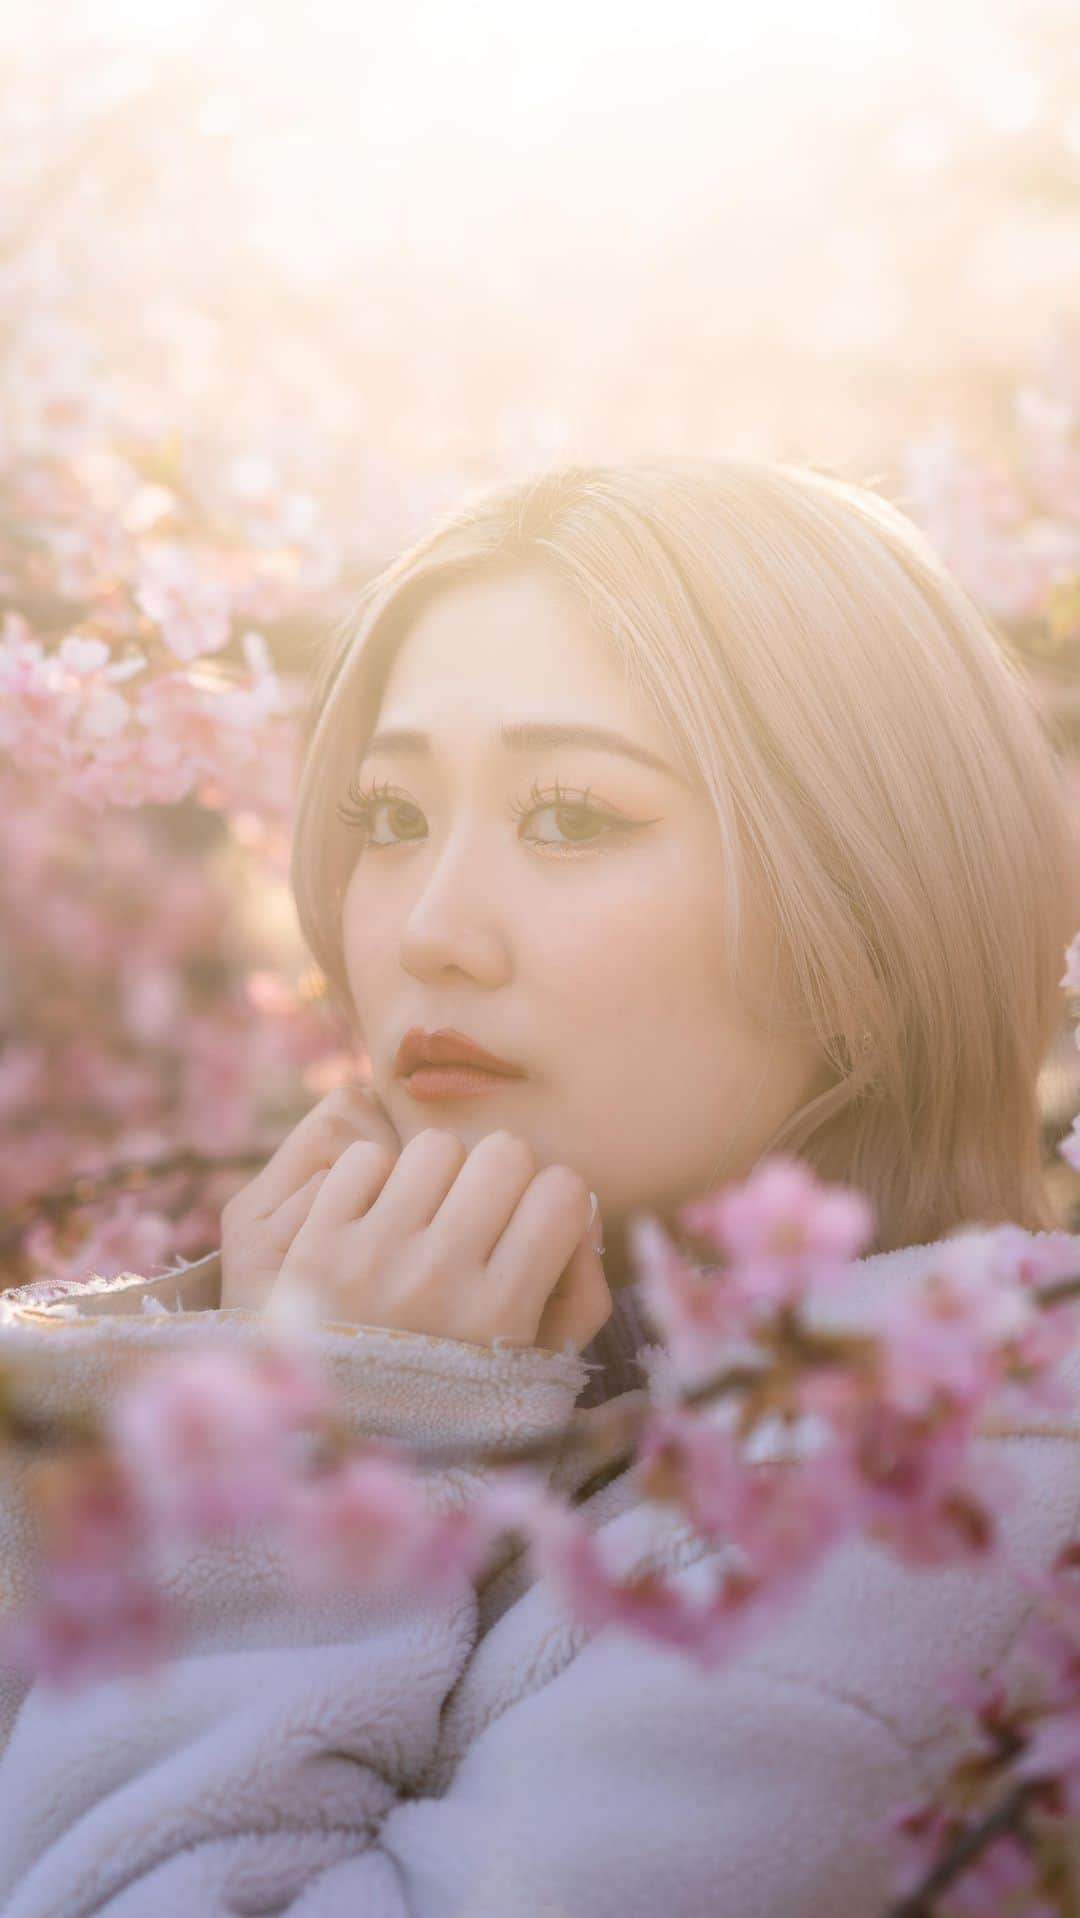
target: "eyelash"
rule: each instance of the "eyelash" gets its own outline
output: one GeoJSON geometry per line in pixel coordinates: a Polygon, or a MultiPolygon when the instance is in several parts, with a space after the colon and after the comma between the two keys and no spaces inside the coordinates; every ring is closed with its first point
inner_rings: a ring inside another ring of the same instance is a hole
{"type": "MultiPolygon", "coordinates": [[[[510,812],[515,819],[524,820],[535,811],[550,808],[589,813],[606,824],[610,836],[623,836],[655,821],[650,820],[634,821],[625,819],[609,810],[588,806],[590,787],[582,794],[572,793],[556,781],[554,787],[542,791],[534,780],[529,795],[530,805],[511,801],[510,812]]],[[[365,847],[377,851],[389,851],[396,845],[415,843],[406,839],[380,845],[369,838],[372,819],[379,802],[413,804],[386,782],[376,781],[366,788],[354,777],[346,787],[346,798],[337,805],[338,814],[347,823],[363,829],[367,835],[365,847]]],[[[542,846],[544,854],[564,857],[595,849],[596,840],[591,840],[562,846],[557,842],[531,842],[542,846]]]]}

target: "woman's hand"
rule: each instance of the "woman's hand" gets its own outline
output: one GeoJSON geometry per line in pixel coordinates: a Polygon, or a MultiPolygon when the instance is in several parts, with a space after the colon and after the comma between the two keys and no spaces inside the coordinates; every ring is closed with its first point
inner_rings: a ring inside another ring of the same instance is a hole
{"type": "Polygon", "coordinates": [[[395,1156],[401,1151],[401,1141],[375,1091],[360,1085],[338,1089],[325,1096],[285,1137],[265,1166],[227,1201],[221,1214],[221,1306],[259,1309],[265,1304],[290,1247],[328,1173],[345,1149],[363,1140],[395,1156]]]}
{"type": "Polygon", "coordinates": [[[611,1315],[612,1299],[599,1257],[600,1218],[590,1226],[591,1196],[585,1181],[566,1165],[548,1165],[538,1172],[528,1142],[502,1129],[485,1136],[469,1150],[452,1132],[428,1129],[413,1137],[399,1154],[365,1140],[348,1146],[322,1180],[281,1265],[278,1288],[314,1295],[324,1316],[369,1326],[393,1328],[489,1346],[496,1340],[560,1351],[568,1339],[581,1351],[611,1315]]]}

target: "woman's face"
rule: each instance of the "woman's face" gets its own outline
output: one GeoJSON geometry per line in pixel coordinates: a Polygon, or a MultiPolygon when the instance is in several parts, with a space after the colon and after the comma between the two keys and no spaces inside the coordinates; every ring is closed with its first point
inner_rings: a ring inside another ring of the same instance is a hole
{"type": "MultiPolygon", "coordinates": [[[[721,912],[720,826],[707,798],[683,778],[657,717],[624,683],[620,663],[568,591],[541,573],[521,571],[444,588],[415,620],[395,656],[373,738],[357,770],[358,786],[389,785],[357,832],[357,856],[344,901],[343,930],[348,977],[377,1092],[404,1143],[428,1126],[453,1131],[467,1147],[499,1127],[528,1139],[539,1167],[556,1161],[574,1167],[598,1195],[608,1244],[634,1211],[664,1212],[750,1169],[772,1131],[806,1095],[822,1060],[816,1048],[754,1028],[729,989],[721,912]],[[420,1102],[393,1069],[399,1040],[410,1027],[455,1028],[525,1071],[476,1096],[420,1102]],[[603,729],[613,741],[506,742],[501,728],[603,729]],[[378,742],[392,728],[422,735],[422,746],[378,742]]],[[[760,965],[772,973],[772,931],[761,927],[760,965]]]]}

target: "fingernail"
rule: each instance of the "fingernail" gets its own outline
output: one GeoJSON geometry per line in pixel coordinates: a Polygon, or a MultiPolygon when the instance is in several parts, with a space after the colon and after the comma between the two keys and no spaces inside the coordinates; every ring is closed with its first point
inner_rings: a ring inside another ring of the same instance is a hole
{"type": "Polygon", "coordinates": [[[603,1251],[603,1227],[599,1212],[599,1202],[596,1193],[590,1190],[591,1209],[587,1227],[591,1242],[599,1253],[603,1251]]]}

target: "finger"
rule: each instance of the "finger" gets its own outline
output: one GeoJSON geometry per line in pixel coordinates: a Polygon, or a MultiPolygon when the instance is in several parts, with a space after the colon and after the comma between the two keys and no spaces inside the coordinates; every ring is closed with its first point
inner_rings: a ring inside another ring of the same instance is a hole
{"type": "Polygon", "coordinates": [[[364,1215],[365,1236],[377,1246],[381,1237],[394,1244],[427,1227],[436,1216],[468,1157],[468,1149],[460,1138],[449,1132],[428,1127],[409,1141],[398,1157],[392,1174],[364,1215]]]}
{"type": "Polygon", "coordinates": [[[469,1153],[429,1228],[433,1249],[479,1265],[487,1265],[536,1174],[535,1157],[526,1140],[502,1129],[484,1136],[469,1153]]]}
{"type": "Polygon", "coordinates": [[[386,1143],[397,1154],[403,1149],[403,1142],[386,1107],[371,1084],[366,1082],[355,1082],[342,1090],[343,1106],[348,1116],[355,1118],[364,1130],[365,1135],[386,1143]]]}
{"type": "Polygon", "coordinates": [[[537,1174],[520,1200],[509,1223],[487,1261],[487,1282],[499,1304],[500,1320],[513,1335],[535,1342],[539,1324],[549,1297],[588,1227],[592,1209],[591,1195],[585,1181],[567,1166],[550,1165],[537,1174]]]}
{"type": "Polygon", "coordinates": [[[324,1102],[299,1122],[280,1144],[268,1162],[250,1182],[245,1190],[251,1218],[265,1219],[300,1188],[320,1168],[328,1169],[348,1146],[362,1136],[357,1124],[342,1105],[327,1110],[324,1102]]]}
{"type": "Polygon", "coordinates": [[[613,1296],[605,1275],[600,1254],[587,1237],[580,1242],[546,1305],[539,1324],[534,1342],[539,1348],[555,1352],[563,1351],[568,1340],[578,1353],[588,1346],[610,1317],[614,1307],[613,1296]]]}
{"type": "Polygon", "coordinates": [[[272,1244],[284,1254],[288,1249],[300,1228],[306,1221],[314,1198],[328,1175],[328,1168],[320,1168],[294,1193],[265,1219],[266,1230],[272,1235],[272,1244]]]}
{"type": "Polygon", "coordinates": [[[315,1236],[339,1229],[363,1216],[372,1205],[400,1161],[383,1146],[361,1139],[349,1145],[327,1172],[308,1212],[306,1221],[299,1234],[315,1236]]]}

